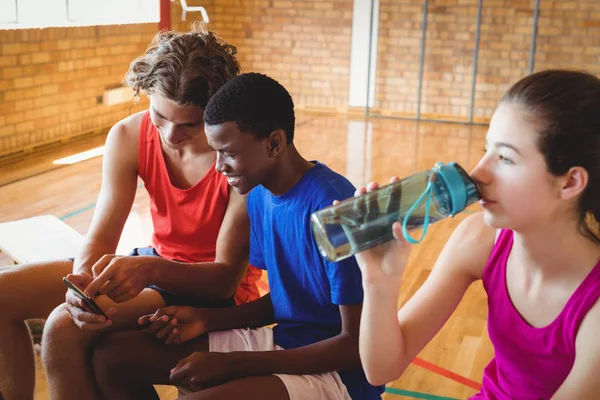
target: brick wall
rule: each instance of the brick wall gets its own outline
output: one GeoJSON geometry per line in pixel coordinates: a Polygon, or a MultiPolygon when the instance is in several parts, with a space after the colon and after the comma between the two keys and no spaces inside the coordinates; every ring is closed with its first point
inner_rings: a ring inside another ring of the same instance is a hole
{"type": "Polygon", "coordinates": [[[319,108],[346,110],[348,106],[349,78],[352,26],[352,0],[216,0],[214,10],[216,31],[222,36],[238,47],[240,61],[245,72],[258,71],[265,73],[279,80],[291,93],[297,106],[319,108]]]}
{"type": "MultiPolygon", "coordinates": [[[[0,156],[89,132],[106,130],[117,120],[148,105],[143,99],[137,106],[128,103],[109,107],[96,102],[105,87],[119,84],[132,58],[142,53],[157,30],[156,24],[133,25],[0,31],[0,156]]],[[[264,72],[281,81],[291,92],[298,108],[345,112],[348,108],[349,78],[352,31],[352,0],[188,0],[189,5],[204,5],[218,34],[237,46],[243,70],[264,72]]],[[[429,11],[421,112],[423,117],[467,120],[470,97],[477,0],[429,0],[429,11]]],[[[474,113],[475,121],[488,121],[506,86],[527,73],[534,0],[484,0],[474,113]]],[[[375,107],[381,114],[415,116],[416,108],[421,27],[422,0],[380,0],[380,29],[375,107]]],[[[600,12],[597,0],[559,1],[541,1],[537,49],[535,60],[536,70],[554,67],[584,68],[600,75],[600,12]]],[[[180,22],[181,9],[178,2],[172,2],[173,29],[186,30],[190,21],[180,22]]],[[[190,13],[187,20],[199,17],[190,13]]]]}
{"type": "MultiPolygon", "coordinates": [[[[267,0],[216,0],[213,14],[217,32],[238,46],[244,71],[261,71],[276,77],[290,90],[299,108],[346,111],[348,102],[352,13],[352,2],[347,0],[267,0]]],[[[474,42],[476,26],[477,0],[429,0],[421,112],[422,117],[468,121],[472,82],[474,42]]],[[[475,122],[488,122],[499,99],[510,84],[527,74],[535,0],[485,0],[481,18],[480,42],[473,115],[475,122]]],[[[380,0],[379,42],[376,86],[375,111],[386,115],[415,116],[417,108],[418,80],[423,0],[380,0]]],[[[558,68],[581,68],[600,75],[600,10],[598,0],[541,1],[535,62],[535,69],[558,68]]]]}
{"type": "Polygon", "coordinates": [[[489,119],[504,91],[513,83],[528,73],[529,56],[531,43],[534,4],[533,0],[492,0],[487,2],[482,14],[482,22],[474,110],[474,120],[485,121],[489,119]]]}
{"type": "Polygon", "coordinates": [[[536,57],[536,69],[557,68],[583,68],[600,76],[600,2],[596,0],[580,0],[576,2],[566,1],[541,2],[541,13],[539,21],[539,33],[536,57]]]}
{"type": "Polygon", "coordinates": [[[156,24],[132,25],[13,30],[0,30],[0,155],[54,142],[77,135],[106,130],[116,121],[144,107],[144,100],[136,105],[129,103],[112,106],[97,104],[97,96],[101,96],[105,88],[120,83],[131,60],[137,55],[143,52],[156,29],[156,24]]]}
{"type": "MultiPolygon", "coordinates": [[[[143,95],[138,103],[130,102],[109,106],[98,103],[97,97],[102,95],[106,88],[117,86],[121,83],[131,61],[143,53],[158,30],[157,23],[15,30],[0,30],[0,156],[47,145],[85,134],[104,133],[117,121],[148,106],[147,100],[143,95]]],[[[178,2],[172,4],[172,29],[187,30],[192,19],[199,18],[199,13],[188,13],[186,22],[181,22],[181,8],[178,2]]],[[[207,5],[207,1],[190,0],[189,5],[200,4],[207,5]]],[[[214,1],[208,1],[208,9],[214,1]]]]}
{"type": "MultiPolygon", "coordinates": [[[[476,0],[430,0],[429,5],[421,113],[423,117],[468,121],[473,63],[473,50],[476,22],[476,0]]],[[[474,121],[488,122],[503,93],[510,84],[527,74],[535,0],[484,0],[482,13],[479,55],[474,108],[474,121]]],[[[381,0],[380,39],[379,38],[376,108],[384,114],[411,116],[416,114],[422,7],[423,0],[381,0]]],[[[541,1],[535,62],[535,70],[551,68],[570,68],[585,69],[600,76],[600,3],[596,0],[541,1]]]]}

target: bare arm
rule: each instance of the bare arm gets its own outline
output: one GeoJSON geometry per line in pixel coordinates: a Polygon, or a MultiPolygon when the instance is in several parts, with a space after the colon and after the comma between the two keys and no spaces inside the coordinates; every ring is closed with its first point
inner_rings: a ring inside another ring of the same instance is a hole
{"type": "Polygon", "coordinates": [[[150,325],[149,329],[160,340],[165,340],[165,344],[179,344],[198,337],[212,331],[228,330],[242,328],[253,328],[268,325],[274,323],[274,313],[270,293],[256,300],[236,307],[220,308],[197,308],[181,306],[172,306],[159,309],[153,314],[140,317],[138,321],[138,325],[150,325]]]}
{"type": "Polygon", "coordinates": [[[121,257],[107,254],[92,267],[96,277],[86,290],[89,295],[106,294],[116,302],[128,301],[136,296],[150,283],[174,293],[225,301],[233,296],[247,268],[249,248],[249,220],[246,208],[245,197],[232,193],[217,239],[215,261],[202,263],[184,263],[151,256],[121,257]]]}
{"type": "MultiPolygon", "coordinates": [[[[358,334],[361,305],[352,305],[340,306],[342,321],[342,328],[341,333],[334,337],[309,345],[293,349],[277,351],[245,351],[225,353],[196,352],[181,360],[171,372],[171,382],[197,390],[217,385],[224,382],[249,376],[261,376],[275,374],[314,374],[349,369],[360,365],[358,353],[358,334]]],[[[233,327],[231,321],[227,327],[233,327]]],[[[263,299],[253,302],[258,304],[263,299]]]]}
{"type": "Polygon", "coordinates": [[[140,116],[136,114],[119,122],[113,126],[107,137],[103,159],[102,176],[102,185],[97,202],[91,225],[83,245],[75,259],[73,271],[77,273],[86,272],[90,274],[92,265],[104,255],[114,253],[133,202],[135,195],[137,183],[137,159],[140,116]]]}
{"type": "Polygon", "coordinates": [[[344,305],[340,306],[342,321],[342,328],[341,333],[331,338],[309,345],[294,349],[279,351],[249,352],[238,352],[233,354],[236,376],[252,376],[276,374],[316,374],[360,367],[360,360],[358,350],[358,337],[362,304],[357,305],[344,305]]]}
{"type": "Polygon", "coordinates": [[[151,278],[151,283],[171,292],[193,296],[200,294],[204,297],[218,299],[227,299],[233,296],[247,269],[249,249],[249,219],[246,208],[245,196],[241,196],[231,189],[230,199],[226,213],[220,229],[216,247],[216,257],[214,262],[190,264],[161,260],[171,265],[155,268],[151,278]]]}
{"type": "Polygon", "coordinates": [[[600,392],[600,343],[598,340],[598,332],[600,329],[600,302],[597,302],[595,306],[588,312],[581,325],[575,342],[576,352],[574,365],[566,379],[552,398],[552,400],[574,399],[583,400],[597,400],[600,392]]]}
{"type": "Polygon", "coordinates": [[[206,319],[207,331],[217,331],[247,328],[253,328],[265,326],[274,323],[274,311],[270,294],[266,294],[258,299],[235,307],[222,308],[200,309],[206,319]]]}
{"type": "Polygon", "coordinates": [[[495,231],[485,226],[481,213],[467,217],[454,232],[444,248],[427,280],[411,299],[396,313],[396,308],[401,279],[388,279],[375,282],[366,282],[363,273],[363,283],[365,291],[365,298],[361,328],[360,347],[361,358],[369,382],[374,385],[384,384],[398,378],[417,355],[442,327],[459,303],[470,284],[480,278],[494,243],[495,231]]]}

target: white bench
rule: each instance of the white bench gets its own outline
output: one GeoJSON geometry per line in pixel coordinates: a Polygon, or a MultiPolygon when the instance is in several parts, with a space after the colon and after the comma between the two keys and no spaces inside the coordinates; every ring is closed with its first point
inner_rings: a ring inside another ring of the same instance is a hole
{"type": "MultiPolygon", "coordinates": [[[[44,215],[25,219],[0,223],[0,250],[13,260],[13,264],[47,261],[75,257],[84,240],[83,236],[68,225],[53,215],[44,215]]],[[[35,319],[27,321],[34,343],[40,343],[43,328],[44,320],[35,319]]]]}
{"type": "Polygon", "coordinates": [[[25,219],[0,223],[0,250],[10,257],[16,264],[64,259],[75,256],[83,243],[84,237],[68,225],[53,215],[44,215],[25,219]]]}

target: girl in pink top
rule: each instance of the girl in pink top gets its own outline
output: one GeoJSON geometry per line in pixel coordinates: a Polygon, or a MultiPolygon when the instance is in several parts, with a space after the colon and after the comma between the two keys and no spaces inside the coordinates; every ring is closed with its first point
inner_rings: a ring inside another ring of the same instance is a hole
{"type": "MultiPolygon", "coordinates": [[[[360,330],[360,354],[369,382],[378,385],[397,379],[452,314],[470,284],[481,278],[488,296],[488,330],[496,355],[484,371],[482,389],[473,399],[578,399],[600,399],[600,301],[600,239],[598,229],[600,218],[600,80],[595,76],[580,72],[554,70],[536,73],[521,80],[508,90],[492,118],[486,140],[485,154],[471,174],[481,191],[483,211],[465,219],[451,236],[426,282],[400,310],[396,309],[399,289],[409,251],[407,243],[399,239],[356,255],[362,270],[365,296],[360,330]]],[[[395,238],[402,238],[401,228],[397,222],[394,227],[395,238]]],[[[368,189],[373,190],[378,184],[371,184],[368,189]]]]}

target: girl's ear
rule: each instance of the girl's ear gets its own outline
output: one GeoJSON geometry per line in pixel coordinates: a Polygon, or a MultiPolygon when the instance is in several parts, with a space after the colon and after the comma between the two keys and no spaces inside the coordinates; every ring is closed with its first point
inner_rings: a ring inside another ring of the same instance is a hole
{"type": "Polygon", "coordinates": [[[560,195],[563,200],[569,200],[578,196],[584,191],[587,186],[589,178],[588,172],[585,168],[578,166],[570,168],[568,172],[562,177],[562,184],[560,188],[560,195]]]}

